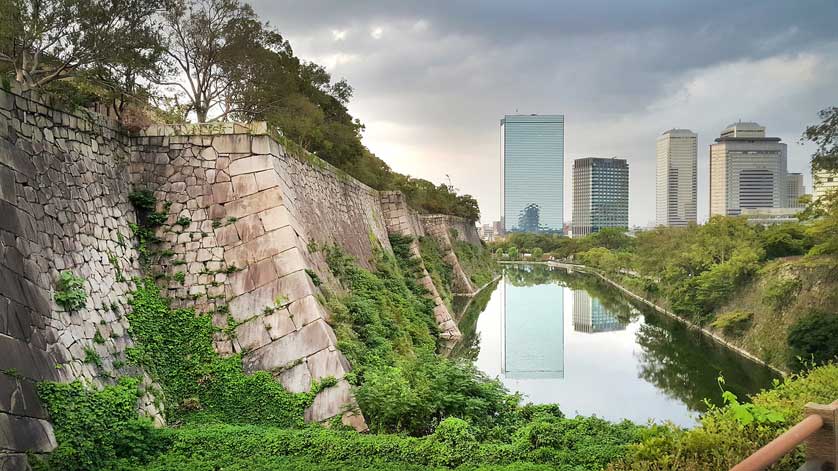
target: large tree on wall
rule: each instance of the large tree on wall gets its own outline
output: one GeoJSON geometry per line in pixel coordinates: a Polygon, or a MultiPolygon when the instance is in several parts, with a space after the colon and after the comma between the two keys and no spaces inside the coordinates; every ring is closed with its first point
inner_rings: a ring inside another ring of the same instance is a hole
{"type": "Polygon", "coordinates": [[[158,26],[152,18],[162,8],[163,0],[0,0],[0,65],[13,72],[15,80],[25,89],[40,88],[57,81],[84,76],[107,87],[128,90],[137,85],[137,79],[144,74],[159,70],[160,39],[158,26]]]}
{"type": "Polygon", "coordinates": [[[163,15],[166,28],[166,53],[180,73],[176,80],[159,82],[160,84],[174,87],[186,98],[190,111],[194,112],[198,122],[206,122],[213,110],[219,111],[213,120],[223,119],[240,111],[235,92],[238,85],[246,82],[248,78],[242,71],[251,50],[262,48],[264,44],[275,42],[282,44],[281,37],[269,29],[260,21],[251,7],[237,0],[174,0],[163,15]]]}

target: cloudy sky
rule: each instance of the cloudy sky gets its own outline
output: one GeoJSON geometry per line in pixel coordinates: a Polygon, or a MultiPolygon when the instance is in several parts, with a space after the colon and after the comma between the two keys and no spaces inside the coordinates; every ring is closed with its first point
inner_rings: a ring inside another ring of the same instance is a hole
{"type": "Polygon", "coordinates": [[[757,121],[789,145],[789,170],[806,173],[807,190],[812,187],[807,164],[812,148],[797,143],[805,126],[816,121],[818,109],[838,104],[838,0],[647,1],[539,1],[253,0],[254,8],[287,38],[298,56],[325,65],[335,78],[346,78],[356,91],[349,110],[366,124],[365,144],[398,171],[440,183],[450,178],[455,187],[478,198],[485,223],[499,218],[499,120],[507,113],[565,114],[565,220],[570,220],[570,169],[573,158],[619,156],[630,164],[630,224],[645,225],[654,219],[654,166],[656,137],[668,128],[686,127],[699,133],[699,219],[707,218],[708,206],[708,156],[710,143],[726,125],[739,119],[757,121]]]}

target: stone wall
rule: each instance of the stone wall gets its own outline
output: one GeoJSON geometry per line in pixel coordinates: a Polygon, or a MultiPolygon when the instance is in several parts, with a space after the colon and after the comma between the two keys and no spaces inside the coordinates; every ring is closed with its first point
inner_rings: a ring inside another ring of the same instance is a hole
{"type": "Polygon", "coordinates": [[[386,222],[388,231],[392,234],[396,234],[413,238],[410,244],[410,253],[419,263],[419,283],[424,287],[434,304],[434,314],[441,337],[446,340],[455,340],[460,339],[462,335],[448,307],[444,302],[423,261],[420,246],[419,237],[425,236],[425,229],[420,217],[417,212],[408,206],[404,195],[400,192],[392,191],[388,192],[381,192],[381,206],[386,222]]]}
{"type": "Polygon", "coordinates": [[[228,123],[216,126],[154,126],[141,133],[130,171],[136,184],[155,191],[159,210],[168,211],[168,220],[157,231],[163,242],[159,251],[173,254],[159,261],[168,293],[177,305],[212,313],[215,326],[222,330],[215,335],[215,348],[220,354],[242,353],[246,371],[267,370],[291,392],[309,391],[313,382],[335,376],[339,384],[318,394],[306,418],[318,422],[341,414],[345,423],[365,430],[364,417],[353,411],[354,403],[348,383],[342,378],[351,368],[339,350],[326,311],[318,300],[321,279],[335,285],[319,247],[338,244],[369,268],[374,248],[390,248],[386,230],[380,215],[377,192],[325,164],[312,165],[288,154],[274,139],[265,134],[264,123],[247,126],[228,123]],[[183,271],[182,282],[174,276],[183,271]]]}
{"type": "MultiPolygon", "coordinates": [[[[129,187],[125,176],[130,152],[128,141],[109,122],[97,116],[74,115],[59,111],[39,101],[0,90],[0,469],[23,469],[23,451],[48,452],[55,446],[52,429],[34,391],[35,381],[67,381],[81,379],[95,385],[112,383],[118,375],[143,373],[124,364],[124,351],[129,345],[126,293],[131,290],[130,277],[139,274],[128,225],[136,221],[127,198],[129,187]],[[53,301],[55,281],[63,270],[85,278],[86,306],[73,312],[66,312],[53,301]]],[[[142,399],[141,409],[162,420],[149,393],[142,399]]]]}
{"type": "Polygon", "coordinates": [[[453,284],[457,295],[473,295],[480,288],[473,285],[470,278],[461,265],[454,249],[454,241],[459,240],[480,245],[480,239],[475,226],[464,219],[459,217],[446,215],[421,215],[420,219],[427,235],[434,238],[438,243],[443,254],[443,261],[452,267],[453,284]]]}
{"type": "MultiPolygon", "coordinates": [[[[133,189],[148,188],[156,194],[159,210],[168,212],[167,222],[158,228],[160,283],[175,305],[212,313],[219,331],[213,341],[220,354],[241,353],[246,371],[268,370],[290,391],[308,391],[314,381],[331,376],[339,383],[320,392],[306,414],[307,421],[321,421],[337,416],[359,430],[366,428],[344,376],[352,368],[338,349],[327,311],[320,303],[319,283],[341,290],[328,268],[321,248],[336,243],[369,269],[377,250],[390,250],[389,233],[450,239],[454,227],[460,239],[479,242],[473,227],[457,218],[421,216],[407,206],[401,193],[377,192],[311,155],[292,155],[267,133],[264,123],[166,126],[152,126],[132,136],[104,117],[81,110],[74,114],[51,107],[43,99],[0,91],[0,398],[0,466],[23,467],[25,451],[48,452],[56,445],[48,418],[35,393],[35,382],[83,380],[97,386],[111,383],[121,375],[143,375],[146,392],[137,407],[162,424],[163,416],[153,395],[157,388],[143,371],[125,365],[125,350],[130,344],[126,294],[134,288],[131,278],[142,275],[129,226],[138,221],[127,196],[133,189]],[[86,306],[68,313],[53,301],[55,282],[63,270],[85,278],[86,306]]],[[[434,312],[443,338],[459,338],[459,331],[425,269],[422,281],[436,303],[434,312]]],[[[418,242],[410,249],[420,257],[418,242]]]]}

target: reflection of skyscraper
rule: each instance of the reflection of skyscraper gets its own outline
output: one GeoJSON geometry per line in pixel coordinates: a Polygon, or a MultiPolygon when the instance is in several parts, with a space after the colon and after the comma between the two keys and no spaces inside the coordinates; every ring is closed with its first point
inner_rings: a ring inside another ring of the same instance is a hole
{"type": "Polygon", "coordinates": [[[503,353],[502,372],[506,378],[515,379],[564,378],[563,293],[553,285],[545,284],[530,286],[514,286],[504,278],[503,329],[503,353]]]}
{"type": "Polygon", "coordinates": [[[502,202],[502,212],[505,232],[516,231],[534,232],[538,231],[561,232],[563,222],[564,142],[564,115],[507,115],[501,120],[503,193],[502,202]],[[521,227],[520,222],[527,222],[527,227],[521,227]],[[532,207],[538,208],[536,212],[532,213],[532,207]],[[534,226],[532,216],[537,216],[534,226]]]}
{"type": "Polygon", "coordinates": [[[599,300],[590,296],[585,290],[577,290],[573,292],[573,320],[574,330],[578,332],[593,333],[623,330],[626,328],[626,323],[620,321],[618,317],[606,310],[599,300]]]}

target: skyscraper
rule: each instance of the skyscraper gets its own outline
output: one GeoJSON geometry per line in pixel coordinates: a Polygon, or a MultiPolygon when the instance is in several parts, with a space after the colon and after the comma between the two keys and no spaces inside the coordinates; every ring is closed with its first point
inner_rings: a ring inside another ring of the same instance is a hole
{"type": "Polygon", "coordinates": [[[563,220],[563,207],[564,115],[507,115],[501,120],[503,157],[502,162],[503,185],[502,212],[505,232],[519,231],[524,232],[561,232],[563,220]]]}
{"type": "Polygon", "coordinates": [[[687,129],[672,129],[663,133],[657,140],[656,201],[656,225],[683,227],[696,222],[697,208],[697,134],[687,129]]]}
{"type": "Polygon", "coordinates": [[[728,126],[710,147],[710,215],[739,215],[743,209],[768,208],[780,208],[787,206],[787,145],[780,142],[780,138],[765,136],[765,127],[752,122],[739,122],[728,126]]]}
{"type": "Polygon", "coordinates": [[[785,206],[788,208],[801,208],[805,206],[800,202],[800,198],[805,194],[805,188],[802,173],[787,173],[787,202],[785,206]]]}
{"type": "Polygon", "coordinates": [[[628,164],[626,160],[614,158],[585,158],[575,160],[573,166],[573,199],[572,232],[574,237],[587,235],[608,227],[619,228],[628,228],[628,164]]]}

